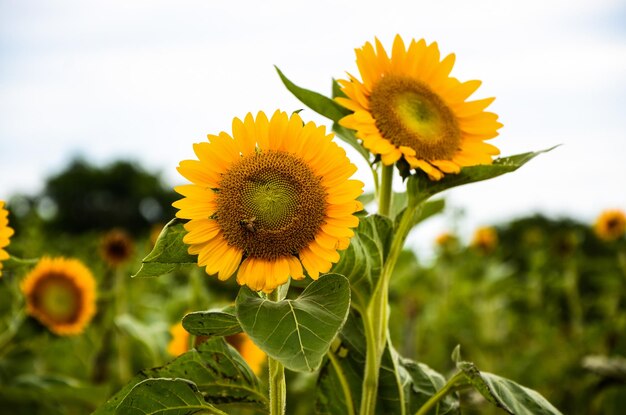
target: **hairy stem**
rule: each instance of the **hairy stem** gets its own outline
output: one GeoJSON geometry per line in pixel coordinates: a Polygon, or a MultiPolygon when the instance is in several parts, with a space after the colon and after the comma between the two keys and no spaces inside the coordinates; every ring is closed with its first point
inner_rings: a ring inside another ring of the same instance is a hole
{"type": "MultiPolygon", "coordinates": [[[[286,387],[284,367],[280,362],[268,356],[269,376],[270,415],[284,415],[286,407],[286,387]]],[[[268,299],[272,301],[278,301],[279,292],[277,288],[272,293],[268,294],[268,299]]]]}
{"type": "Polygon", "coordinates": [[[379,201],[378,212],[380,215],[389,216],[390,212],[391,202],[393,192],[392,191],[392,186],[394,170],[394,166],[392,165],[390,166],[383,166],[382,171],[381,184],[380,184],[378,197],[379,201]]]}

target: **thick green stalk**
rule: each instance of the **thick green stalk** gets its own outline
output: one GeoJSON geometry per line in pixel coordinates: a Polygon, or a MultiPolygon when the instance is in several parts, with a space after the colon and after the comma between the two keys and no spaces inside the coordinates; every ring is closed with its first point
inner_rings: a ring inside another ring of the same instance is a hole
{"type": "Polygon", "coordinates": [[[390,212],[392,195],[392,186],[394,170],[394,165],[384,166],[383,165],[382,170],[381,183],[378,189],[378,202],[379,200],[378,212],[380,215],[389,216],[390,212]]]}
{"type": "Polygon", "coordinates": [[[384,271],[365,312],[362,317],[366,340],[366,355],[364,379],[363,378],[360,412],[361,415],[371,415],[375,414],[376,401],[377,395],[380,365],[387,335],[388,311],[388,284],[384,283],[384,271]]]}
{"type": "MultiPolygon", "coordinates": [[[[421,207],[421,204],[411,204],[406,209],[395,232],[388,256],[385,261],[381,274],[369,303],[362,316],[367,346],[364,377],[362,387],[360,415],[374,415],[375,411],[381,360],[388,337],[388,315],[389,311],[388,302],[389,281],[408,234],[413,226],[416,214],[421,207]]],[[[379,213],[383,214],[386,208],[389,213],[389,208],[392,182],[393,166],[383,167],[383,177],[379,195],[379,213]],[[384,202],[389,203],[383,208],[384,202]],[[385,178],[388,174],[391,177],[385,178]]]]}
{"type": "MultiPolygon", "coordinates": [[[[284,415],[286,407],[286,386],[284,370],[284,366],[276,360],[268,356],[269,380],[270,415],[284,415]]],[[[272,301],[278,301],[278,288],[268,295],[268,299],[272,301]]]]}
{"type": "Polygon", "coordinates": [[[458,372],[435,394],[417,411],[415,415],[425,415],[447,395],[460,381],[464,380],[465,376],[462,372],[458,372]]]}

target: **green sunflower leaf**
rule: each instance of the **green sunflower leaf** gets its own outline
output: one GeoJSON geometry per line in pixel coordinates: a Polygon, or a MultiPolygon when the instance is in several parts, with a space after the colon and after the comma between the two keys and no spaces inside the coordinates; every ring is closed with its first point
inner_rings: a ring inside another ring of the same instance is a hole
{"type": "Polygon", "coordinates": [[[92,415],[115,415],[117,407],[119,413],[125,413],[118,408],[135,386],[146,379],[165,378],[175,379],[180,378],[194,383],[203,397],[204,402],[217,406],[225,410],[230,407],[240,407],[266,411],[267,405],[267,399],[256,376],[236,350],[226,343],[223,338],[214,338],[203,343],[161,367],[144,370],[137,375],[124,387],[96,411],[92,415]]]}
{"type": "MultiPolygon", "coordinates": [[[[362,321],[357,313],[351,312],[347,321],[340,333],[338,339],[321,369],[316,390],[316,410],[318,414],[336,414],[357,415],[359,411],[365,362],[366,347],[362,321]]],[[[379,379],[378,395],[376,414],[413,414],[446,383],[443,376],[426,365],[399,356],[388,344],[382,358],[379,379]],[[401,407],[404,399],[404,408],[401,407]]],[[[458,401],[452,396],[448,396],[439,405],[437,414],[459,414],[458,401]]]]}
{"type": "Polygon", "coordinates": [[[287,299],[275,302],[262,298],[246,287],[242,287],[236,301],[237,317],[242,328],[257,345],[271,357],[280,362],[288,369],[303,372],[314,372],[320,365],[334,338],[346,320],[350,304],[350,288],[348,280],[343,275],[327,274],[307,286],[300,296],[294,300],[287,299]]]}
{"type": "MultiPolygon", "coordinates": [[[[504,174],[512,172],[516,170],[540,154],[548,152],[556,148],[556,146],[545,150],[520,154],[496,159],[491,165],[482,165],[463,167],[459,174],[448,174],[438,181],[434,181],[426,179],[420,179],[416,176],[412,176],[409,180],[414,180],[413,191],[409,190],[414,197],[425,199],[433,195],[457,186],[481,181],[497,177],[504,174]]],[[[412,185],[408,184],[409,188],[412,185]]]]}
{"type": "Polygon", "coordinates": [[[513,381],[490,373],[479,371],[473,363],[460,360],[460,350],[458,346],[453,353],[453,358],[456,362],[457,367],[465,376],[468,381],[486,400],[510,414],[515,415],[562,415],[560,411],[558,410],[541,395],[537,392],[521,385],[513,381]]]}
{"type": "MultiPolygon", "coordinates": [[[[279,68],[275,66],[279,76],[286,87],[294,96],[311,109],[321,115],[333,121],[333,130],[337,136],[356,150],[367,160],[369,160],[369,153],[358,141],[353,131],[345,128],[339,125],[338,121],[347,115],[351,114],[351,111],[338,104],[334,100],[314,91],[302,88],[296,85],[285,76],[279,68]]],[[[333,80],[333,97],[342,95],[337,82],[333,80]]]]}
{"type": "Polygon", "coordinates": [[[277,66],[275,66],[279,76],[287,89],[297,98],[311,109],[323,116],[333,121],[338,121],[345,116],[351,113],[351,111],[343,107],[330,98],[327,97],[319,93],[299,87],[289,80],[277,66]]]}
{"type": "Polygon", "coordinates": [[[370,215],[361,219],[348,248],[340,253],[341,257],[337,264],[332,268],[331,272],[346,276],[349,280],[352,293],[352,305],[360,310],[364,310],[367,305],[380,276],[383,262],[388,252],[391,241],[393,226],[389,218],[379,215],[370,215]]]}
{"type": "Polygon", "coordinates": [[[220,310],[212,310],[195,312],[185,315],[182,321],[183,327],[191,334],[199,336],[218,337],[227,336],[239,333],[243,331],[236,317],[234,307],[230,307],[220,310]]]}
{"type": "Polygon", "coordinates": [[[203,397],[195,383],[184,379],[155,378],[142,381],[133,387],[126,397],[120,403],[116,410],[116,414],[125,415],[188,415],[196,413],[227,415],[214,406],[204,401],[203,397]]]}
{"type": "Polygon", "coordinates": [[[176,270],[182,265],[198,263],[196,257],[187,253],[188,246],[182,241],[186,231],[183,226],[184,221],[175,217],[168,223],[165,226],[161,232],[152,251],[142,260],[142,264],[140,270],[132,277],[154,277],[166,274],[176,270]]]}

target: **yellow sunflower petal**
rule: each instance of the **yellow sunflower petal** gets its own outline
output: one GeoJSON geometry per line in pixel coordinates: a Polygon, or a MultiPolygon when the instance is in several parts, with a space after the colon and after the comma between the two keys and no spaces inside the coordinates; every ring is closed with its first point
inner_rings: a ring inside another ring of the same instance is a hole
{"type": "Polygon", "coordinates": [[[288,263],[289,269],[289,273],[294,280],[299,280],[304,279],[304,275],[302,265],[300,261],[295,257],[291,256],[287,256],[289,257],[286,257],[288,263]]]}
{"type": "Polygon", "coordinates": [[[243,253],[241,250],[231,247],[224,253],[224,255],[221,265],[217,271],[218,277],[219,280],[224,281],[230,278],[234,273],[237,269],[241,262],[243,253]]]}

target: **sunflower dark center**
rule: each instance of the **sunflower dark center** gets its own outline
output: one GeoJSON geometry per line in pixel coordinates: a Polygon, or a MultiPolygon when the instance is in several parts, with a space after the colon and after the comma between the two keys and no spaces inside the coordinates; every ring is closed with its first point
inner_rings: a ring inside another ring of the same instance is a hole
{"type": "Polygon", "coordinates": [[[399,76],[387,75],[375,84],[370,96],[370,110],[383,137],[395,145],[409,147],[416,150],[416,158],[430,160],[442,160],[451,159],[460,147],[461,133],[457,120],[453,113],[443,100],[426,85],[413,79],[399,76]]]}
{"type": "Polygon", "coordinates": [[[230,168],[223,176],[219,184],[216,218],[229,245],[242,249],[248,256],[266,259],[274,259],[281,256],[296,254],[313,240],[324,221],[326,208],[326,194],[320,180],[302,160],[288,153],[275,151],[269,151],[244,157],[230,168]]]}
{"type": "Polygon", "coordinates": [[[107,258],[115,262],[122,262],[127,259],[130,255],[130,247],[127,241],[119,239],[114,240],[107,242],[105,249],[107,254],[107,258]]]}
{"type": "Polygon", "coordinates": [[[607,229],[611,231],[619,229],[620,225],[620,223],[619,219],[615,218],[611,218],[606,222],[607,229]]]}
{"type": "Polygon", "coordinates": [[[70,280],[66,276],[59,274],[50,274],[38,282],[34,288],[33,293],[33,306],[55,323],[61,324],[74,322],[80,313],[82,293],[78,287],[70,280]]]}

